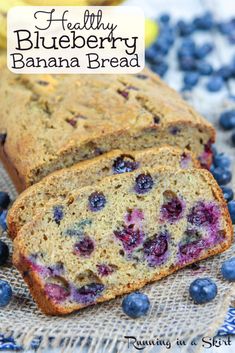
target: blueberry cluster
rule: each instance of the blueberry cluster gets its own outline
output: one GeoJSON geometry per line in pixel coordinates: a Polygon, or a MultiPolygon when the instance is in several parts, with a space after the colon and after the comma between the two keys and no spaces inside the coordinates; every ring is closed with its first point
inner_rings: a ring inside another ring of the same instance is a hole
{"type": "MultiPolygon", "coordinates": [[[[6,218],[7,216],[7,209],[9,206],[11,201],[9,196],[7,192],[0,191],[0,225],[4,232],[7,228],[6,218]]],[[[11,287],[8,282],[4,281],[5,280],[0,280],[0,307],[6,306],[9,302],[12,296],[12,291],[11,287]]],[[[4,265],[7,261],[9,257],[9,249],[6,243],[0,240],[0,266],[4,265]]]]}
{"type": "Polygon", "coordinates": [[[183,39],[181,45],[178,50],[178,54],[179,66],[182,71],[186,71],[184,78],[184,86],[183,90],[189,90],[198,83],[200,76],[210,76],[206,86],[208,91],[213,92],[219,91],[224,85],[224,83],[230,79],[235,77],[235,58],[228,64],[216,69],[208,62],[205,59],[209,53],[213,50],[213,43],[205,43],[199,46],[197,46],[194,40],[190,37],[194,32],[199,30],[202,31],[214,30],[218,29],[223,34],[229,34],[233,33],[227,29],[230,27],[232,22],[234,30],[234,20],[230,21],[230,24],[226,23],[217,24],[214,20],[211,12],[207,12],[199,17],[194,18],[191,22],[186,22],[182,20],[178,22],[177,29],[179,34],[183,39]]]}
{"type": "Polygon", "coordinates": [[[154,43],[150,48],[146,50],[146,60],[149,64],[152,70],[162,77],[165,75],[168,69],[168,65],[166,61],[166,57],[174,43],[175,39],[175,30],[173,25],[171,23],[169,14],[164,14],[158,19],[160,30],[159,35],[154,43]]]}
{"type": "Polygon", "coordinates": [[[206,12],[200,16],[196,17],[190,21],[179,20],[177,24],[172,24],[169,15],[163,14],[158,20],[160,31],[159,35],[155,42],[146,52],[146,59],[151,69],[162,77],[164,76],[168,69],[168,65],[166,60],[169,52],[177,37],[181,37],[181,43],[178,48],[177,53],[177,57],[180,70],[184,72],[182,91],[187,91],[192,89],[199,81],[201,76],[209,76],[206,86],[207,90],[211,92],[216,92],[222,89],[226,81],[235,77],[235,58],[228,64],[216,69],[205,59],[213,51],[214,47],[211,42],[207,42],[197,45],[192,37],[195,32],[202,31],[217,30],[223,35],[228,36],[230,42],[235,44],[235,20],[233,19],[228,22],[222,23],[216,23],[211,12],[206,12]]]}
{"type": "Polygon", "coordinates": [[[228,21],[218,23],[217,27],[220,33],[228,38],[229,43],[234,44],[235,44],[235,18],[233,18],[228,21]]]}
{"type": "MultiPolygon", "coordinates": [[[[226,186],[232,179],[231,164],[231,160],[228,156],[223,153],[218,153],[215,147],[213,149],[213,163],[210,169],[211,172],[216,180],[220,186],[223,193],[224,197],[228,204],[228,208],[233,224],[235,224],[235,200],[233,200],[234,196],[233,190],[230,187],[226,186]]],[[[225,122],[226,118],[225,119],[222,115],[222,120],[223,124],[228,124],[228,122],[225,122]]],[[[221,118],[220,121],[221,123],[221,118]]]]}
{"type": "Polygon", "coordinates": [[[0,191],[0,224],[1,228],[5,231],[7,228],[6,218],[7,216],[7,210],[9,206],[11,201],[8,193],[3,191],[0,191]]]}

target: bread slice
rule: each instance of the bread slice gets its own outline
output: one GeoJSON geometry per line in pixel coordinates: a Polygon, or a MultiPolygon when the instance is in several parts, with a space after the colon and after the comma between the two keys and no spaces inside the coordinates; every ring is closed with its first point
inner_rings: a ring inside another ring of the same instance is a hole
{"type": "Polygon", "coordinates": [[[53,173],[45,178],[40,182],[32,186],[23,192],[17,199],[8,214],[8,228],[10,237],[14,238],[20,229],[26,222],[30,221],[35,214],[40,212],[45,205],[55,199],[63,200],[72,196],[79,188],[90,185],[99,181],[104,177],[114,174],[119,174],[125,172],[129,172],[142,167],[171,166],[177,168],[185,168],[200,167],[199,163],[191,153],[187,152],[182,152],[179,148],[163,147],[161,149],[153,148],[140,151],[126,152],[118,150],[113,151],[87,161],[81,162],[74,166],[53,173]]]}
{"type": "Polygon", "coordinates": [[[0,134],[2,145],[1,157],[12,177],[21,191],[56,170],[71,166],[80,161],[89,159],[114,149],[129,150],[138,150],[166,145],[176,146],[193,151],[203,165],[209,166],[211,162],[211,145],[215,139],[215,132],[212,126],[198,114],[174,91],[148,70],[136,75],[19,75],[13,74],[6,68],[1,68],[0,101],[1,106],[0,125],[0,134]]]}
{"type": "Polygon", "coordinates": [[[34,298],[41,310],[47,314],[66,314],[90,305],[105,301],[120,295],[140,288],[147,283],[157,280],[189,264],[226,250],[231,245],[233,230],[230,217],[220,189],[210,173],[202,169],[178,170],[165,167],[154,169],[146,168],[129,173],[104,178],[101,182],[81,189],[66,203],[56,202],[46,207],[41,215],[36,216],[31,222],[22,227],[14,242],[14,264],[22,274],[34,298]]]}

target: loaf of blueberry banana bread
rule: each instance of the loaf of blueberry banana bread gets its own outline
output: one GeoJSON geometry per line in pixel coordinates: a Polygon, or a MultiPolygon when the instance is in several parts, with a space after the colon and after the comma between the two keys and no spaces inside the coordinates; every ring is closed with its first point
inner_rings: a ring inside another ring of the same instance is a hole
{"type": "Polygon", "coordinates": [[[146,168],[129,173],[119,174],[108,177],[93,185],[82,188],[68,202],[48,204],[41,214],[23,226],[14,241],[14,264],[22,274],[35,300],[42,311],[48,314],[66,314],[87,306],[108,300],[122,294],[138,289],[147,283],[157,280],[191,263],[221,252],[231,245],[233,231],[230,217],[220,189],[210,173],[203,169],[179,169],[163,167],[151,169],[146,168]]]}
{"type": "Polygon", "coordinates": [[[183,152],[179,149],[165,146],[160,148],[152,148],[139,151],[127,152],[115,150],[89,160],[81,162],[69,168],[65,168],[55,172],[44,178],[39,182],[25,190],[17,199],[8,214],[8,228],[10,237],[14,238],[20,229],[26,222],[30,221],[35,214],[40,212],[47,203],[57,199],[62,201],[71,197],[76,193],[78,189],[85,186],[92,185],[106,176],[128,172],[144,167],[169,166],[177,168],[185,168],[200,167],[199,163],[190,152],[185,151],[183,152]]]}
{"type": "Polygon", "coordinates": [[[0,88],[0,102],[1,106],[0,125],[1,157],[13,178],[18,181],[18,189],[23,189],[37,182],[52,172],[115,149],[128,150],[138,150],[166,145],[176,146],[193,151],[203,166],[209,166],[211,161],[211,145],[216,137],[213,127],[184,102],[178,94],[159,79],[160,78],[147,70],[135,75],[20,75],[12,74],[8,69],[0,68],[1,73],[0,88]]]}

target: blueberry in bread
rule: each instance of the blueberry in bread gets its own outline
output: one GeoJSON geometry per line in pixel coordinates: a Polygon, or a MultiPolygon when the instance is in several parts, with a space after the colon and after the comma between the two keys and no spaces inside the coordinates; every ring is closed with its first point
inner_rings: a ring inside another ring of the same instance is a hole
{"type": "Polygon", "coordinates": [[[138,150],[166,145],[176,146],[193,151],[203,166],[210,166],[212,156],[211,145],[215,139],[215,132],[212,126],[183,101],[179,95],[148,70],[136,75],[34,75],[30,76],[13,74],[7,69],[0,67],[1,72],[0,91],[1,114],[0,118],[1,158],[21,190],[37,182],[52,172],[115,149],[128,150],[138,150]]]}
{"type": "MultiPolygon", "coordinates": [[[[140,151],[126,152],[118,150],[112,151],[86,161],[81,162],[72,167],[55,172],[44,178],[38,183],[25,190],[17,199],[8,214],[8,228],[10,237],[14,238],[20,229],[26,222],[30,221],[35,214],[40,212],[47,203],[55,199],[63,201],[65,198],[69,199],[80,188],[85,186],[92,185],[106,176],[130,172],[142,167],[171,166],[177,168],[185,168],[200,167],[199,163],[192,154],[186,151],[182,152],[180,149],[169,147],[162,147],[158,149],[154,148],[147,149],[140,151]]],[[[60,210],[58,207],[55,217],[59,222],[61,214],[60,210]]]]}
{"type": "Polygon", "coordinates": [[[226,250],[231,244],[233,232],[231,221],[221,190],[209,172],[203,169],[177,169],[163,167],[151,169],[146,168],[105,178],[96,184],[82,188],[69,202],[61,203],[59,200],[47,205],[41,214],[23,226],[14,241],[14,264],[22,274],[35,300],[42,311],[48,314],[66,314],[87,306],[111,299],[117,296],[140,288],[147,283],[157,280],[189,264],[226,250]]]}

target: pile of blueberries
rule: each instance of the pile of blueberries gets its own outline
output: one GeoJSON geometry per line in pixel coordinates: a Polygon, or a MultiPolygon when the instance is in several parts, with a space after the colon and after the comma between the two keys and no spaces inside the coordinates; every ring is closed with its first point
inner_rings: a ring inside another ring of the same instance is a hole
{"type": "Polygon", "coordinates": [[[196,17],[191,21],[180,20],[176,25],[172,25],[169,14],[163,14],[157,19],[160,29],[158,37],[151,47],[146,50],[146,60],[152,70],[162,77],[166,74],[168,67],[166,60],[167,56],[175,42],[176,38],[181,38],[181,42],[177,50],[178,67],[184,74],[182,91],[189,91],[196,86],[199,81],[201,76],[208,76],[208,80],[206,85],[207,91],[214,92],[220,91],[228,80],[235,77],[235,56],[229,64],[216,69],[205,59],[213,51],[214,47],[213,43],[206,42],[198,46],[192,36],[197,31],[203,31],[216,30],[229,38],[231,43],[235,44],[235,19],[229,20],[228,22],[216,23],[211,12],[205,12],[202,16],[196,17]]]}
{"type": "Polygon", "coordinates": [[[219,185],[220,185],[222,191],[225,199],[227,201],[228,207],[229,212],[232,220],[232,223],[235,224],[235,206],[234,193],[232,189],[226,185],[232,180],[232,173],[230,169],[231,167],[231,161],[230,157],[223,153],[218,153],[215,147],[213,147],[213,163],[210,169],[211,172],[214,177],[219,185]]]}
{"type": "MultiPolygon", "coordinates": [[[[6,220],[7,213],[7,209],[9,206],[11,201],[9,196],[7,192],[0,191],[0,224],[1,228],[5,231],[7,229],[6,220]]],[[[12,291],[11,287],[8,282],[5,281],[0,279],[0,307],[6,306],[10,301],[12,296],[12,291]]],[[[1,266],[5,265],[9,257],[9,249],[6,243],[0,240],[0,266],[1,266]]]]}

